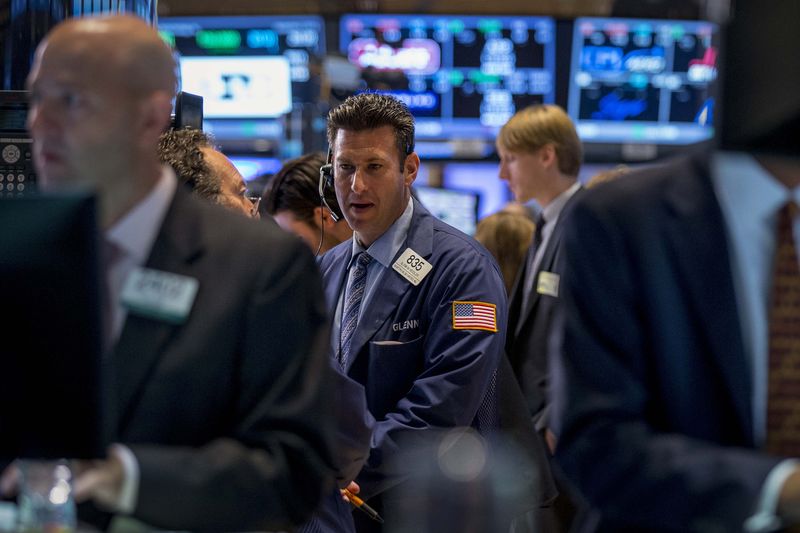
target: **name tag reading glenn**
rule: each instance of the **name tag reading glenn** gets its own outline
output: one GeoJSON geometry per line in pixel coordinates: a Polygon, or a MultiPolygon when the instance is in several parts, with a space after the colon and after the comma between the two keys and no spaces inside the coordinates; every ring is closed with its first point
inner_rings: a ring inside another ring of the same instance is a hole
{"type": "Polygon", "coordinates": [[[177,274],[144,268],[135,268],[127,278],[123,287],[121,298],[122,304],[133,314],[156,319],[175,324],[185,323],[191,309],[200,284],[197,279],[177,274]]]}

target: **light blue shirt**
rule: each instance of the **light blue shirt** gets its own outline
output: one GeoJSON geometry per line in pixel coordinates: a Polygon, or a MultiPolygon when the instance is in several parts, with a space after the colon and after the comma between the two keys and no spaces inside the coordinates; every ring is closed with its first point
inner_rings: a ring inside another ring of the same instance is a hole
{"type": "MultiPolygon", "coordinates": [[[[777,181],[748,154],[719,152],[712,158],[712,180],[723,214],[728,234],[729,250],[745,355],[749,358],[752,370],[752,407],[754,439],[758,447],[764,444],[766,432],[768,363],[768,316],[771,276],[776,245],[775,241],[778,210],[791,199],[800,204],[800,188],[789,190],[777,181]]],[[[779,494],[784,482],[798,464],[795,459],[788,459],[778,464],[770,473],[764,483],[755,514],[746,521],[745,530],[752,532],[774,531],[782,526],[775,513],[779,494]]],[[[793,229],[796,245],[800,250],[800,220],[795,220],[793,229]]]]}
{"type": "Polygon", "coordinates": [[[391,269],[392,261],[405,241],[410,227],[414,208],[413,199],[410,198],[404,211],[392,225],[375,241],[366,249],[360,244],[354,233],[352,241],[352,252],[348,270],[347,280],[342,287],[336,309],[332,329],[331,343],[338,360],[340,349],[340,334],[342,313],[348,285],[353,271],[352,266],[357,255],[364,250],[374,259],[367,268],[364,295],[361,302],[358,321],[360,322],[364,312],[386,272],[391,269]]]}
{"type": "MultiPolygon", "coordinates": [[[[755,442],[759,445],[764,443],[766,430],[768,347],[768,309],[778,210],[792,198],[800,205],[800,188],[789,191],[774,178],[750,156],[742,153],[720,152],[712,159],[712,173],[714,188],[722,209],[728,233],[733,274],[745,353],[752,365],[752,402],[755,442]]],[[[794,220],[794,235],[800,250],[800,220],[794,220]]]]}

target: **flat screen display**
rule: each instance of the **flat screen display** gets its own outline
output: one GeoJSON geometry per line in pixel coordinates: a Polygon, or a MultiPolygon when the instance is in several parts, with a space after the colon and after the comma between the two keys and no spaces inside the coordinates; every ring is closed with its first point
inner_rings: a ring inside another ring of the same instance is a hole
{"type": "Polygon", "coordinates": [[[498,178],[498,162],[469,161],[471,162],[454,162],[443,165],[442,174],[442,187],[449,189],[459,189],[477,192],[480,198],[478,208],[478,218],[481,219],[503,208],[513,198],[506,182],[498,178]]]}
{"type": "Polygon", "coordinates": [[[269,141],[279,142],[288,137],[285,122],[281,117],[307,103],[316,102],[319,96],[319,85],[314,83],[312,65],[324,57],[326,48],[323,18],[311,15],[287,16],[159,17],[159,30],[163,39],[174,48],[180,67],[182,90],[204,96],[204,128],[215,136],[224,149],[235,151],[261,151],[269,141]]]}
{"type": "Polygon", "coordinates": [[[0,386],[0,461],[19,457],[37,459],[72,458],[97,458],[105,456],[112,425],[107,407],[111,397],[106,380],[108,369],[102,350],[101,279],[97,208],[93,197],[77,194],[49,194],[0,199],[0,282],[3,304],[0,308],[0,322],[3,326],[2,375],[0,386]]]}
{"type": "Polygon", "coordinates": [[[253,156],[234,155],[229,158],[236,168],[242,175],[247,183],[262,176],[269,174],[269,175],[277,173],[282,168],[282,161],[277,158],[272,158],[253,156]]]}
{"type": "Polygon", "coordinates": [[[181,59],[180,66],[182,90],[203,95],[204,109],[204,118],[276,118],[292,110],[290,67],[288,60],[282,56],[252,57],[248,56],[226,57],[196,57],[186,56],[181,59]]]}
{"type": "Polygon", "coordinates": [[[645,143],[659,145],[688,145],[713,138],[713,117],[715,110],[714,87],[717,77],[718,27],[710,22],[608,18],[577,18],[574,23],[568,99],[568,110],[582,140],[587,143],[645,143]]]}
{"type": "Polygon", "coordinates": [[[537,103],[553,103],[555,96],[555,22],[548,17],[352,14],[341,17],[340,25],[340,49],[350,62],[362,69],[363,89],[391,94],[406,103],[415,117],[418,152],[423,156],[448,158],[462,156],[484,157],[493,151],[493,140],[502,125],[518,110],[537,103]],[[448,141],[444,146],[429,141],[448,141]]]}
{"type": "Polygon", "coordinates": [[[475,231],[477,222],[479,197],[478,192],[423,186],[415,186],[414,191],[417,198],[428,211],[439,219],[469,235],[473,235],[475,231]]]}

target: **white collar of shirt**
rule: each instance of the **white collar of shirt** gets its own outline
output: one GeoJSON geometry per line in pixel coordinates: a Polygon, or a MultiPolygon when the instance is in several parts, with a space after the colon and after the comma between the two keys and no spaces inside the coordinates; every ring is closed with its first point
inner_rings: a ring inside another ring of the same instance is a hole
{"type": "Polygon", "coordinates": [[[177,185],[177,180],[171,168],[163,166],[160,178],[151,191],[113,226],[107,231],[105,237],[119,248],[121,253],[117,259],[106,272],[107,277],[106,281],[111,301],[117,303],[112,308],[112,339],[117,339],[121,332],[127,315],[127,309],[120,304],[120,297],[126,280],[133,270],[145,264],[157,236],[160,227],[174,195],[177,185]]]}
{"type": "Polygon", "coordinates": [[[567,201],[579,190],[581,186],[580,182],[576,181],[573,185],[553,199],[547,206],[542,209],[542,217],[546,223],[545,228],[549,225],[552,228],[557,220],[567,201]]]}
{"type": "MultiPolygon", "coordinates": [[[[414,209],[413,198],[409,198],[408,203],[404,211],[398,219],[374,242],[366,249],[370,256],[386,268],[389,268],[393,259],[406,239],[409,230],[414,209]]],[[[354,234],[353,238],[352,249],[351,264],[356,255],[365,249],[358,241],[354,234]]]]}
{"type": "Polygon", "coordinates": [[[560,194],[542,210],[541,216],[545,222],[542,232],[542,239],[540,247],[537,249],[533,264],[537,266],[546,248],[557,222],[564,207],[568,201],[581,187],[580,182],[576,181],[573,185],[560,194]]]}
{"type": "Polygon", "coordinates": [[[171,202],[177,187],[177,179],[172,169],[166,165],[162,167],[160,178],[148,194],[114,225],[108,231],[106,237],[112,242],[124,250],[125,255],[133,257],[137,265],[142,265],[146,261],[164,217],[171,202]]]}
{"type": "Polygon", "coordinates": [[[743,227],[750,225],[774,224],[776,214],[780,207],[790,199],[800,200],[800,187],[791,192],[772,176],[749,154],[734,152],[721,152],[714,155],[712,162],[712,173],[715,190],[723,208],[731,210],[727,214],[734,215],[727,222],[743,227]]]}

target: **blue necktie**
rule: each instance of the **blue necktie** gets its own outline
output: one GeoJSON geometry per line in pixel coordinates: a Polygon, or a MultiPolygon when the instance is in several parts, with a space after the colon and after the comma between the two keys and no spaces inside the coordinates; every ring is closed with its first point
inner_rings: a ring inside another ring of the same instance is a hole
{"type": "Polygon", "coordinates": [[[366,252],[360,252],[357,256],[351,273],[346,292],[346,299],[342,316],[340,339],[340,365],[345,370],[350,354],[350,348],[357,324],[361,302],[365,291],[367,268],[373,258],[366,252]]]}

